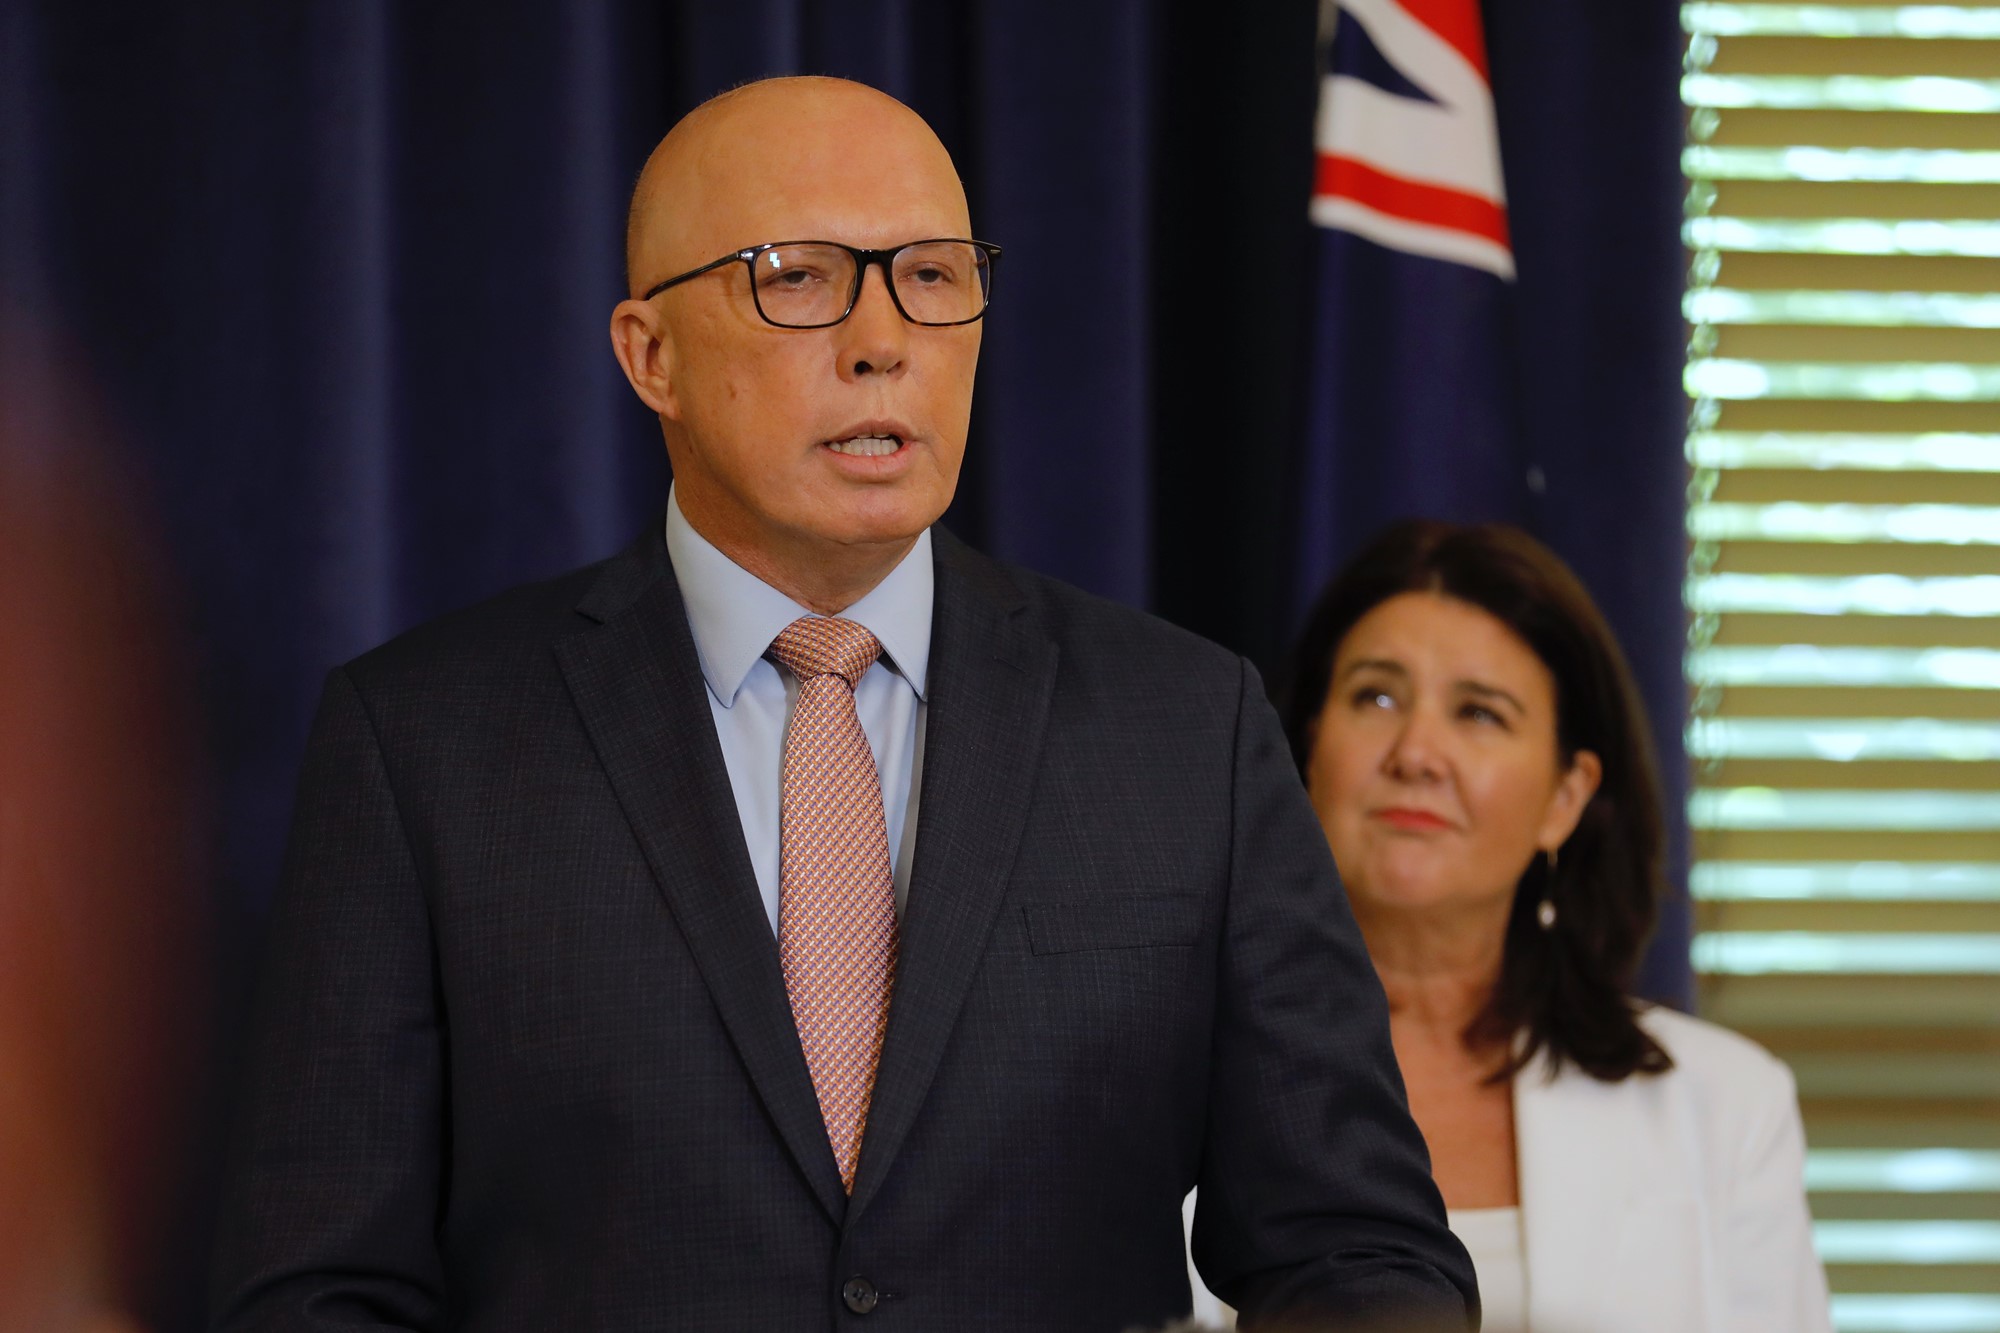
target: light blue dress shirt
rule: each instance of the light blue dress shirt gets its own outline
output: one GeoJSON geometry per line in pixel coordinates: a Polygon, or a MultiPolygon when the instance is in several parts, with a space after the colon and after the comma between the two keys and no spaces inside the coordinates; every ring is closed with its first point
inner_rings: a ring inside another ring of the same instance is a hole
{"type": "MultiPolygon", "coordinates": [[[[799,693],[798,679],[764,655],[777,634],[799,617],[814,614],[734,562],[691,527],[670,490],[665,529],[666,544],[687,613],[749,857],[772,930],[777,931],[780,900],[781,774],[785,733],[799,693]]],[[[869,629],[883,646],[883,656],[866,672],[854,691],[857,710],[880,776],[898,913],[906,904],[919,798],[934,582],[929,531],[872,591],[840,615],[869,629]]]]}

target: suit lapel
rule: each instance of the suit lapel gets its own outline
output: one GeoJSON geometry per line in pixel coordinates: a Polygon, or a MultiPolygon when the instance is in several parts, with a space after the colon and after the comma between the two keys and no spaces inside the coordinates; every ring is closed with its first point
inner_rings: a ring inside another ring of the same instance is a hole
{"type": "MultiPolygon", "coordinates": [[[[1563,1330],[1597,1328],[1604,1309],[1626,1309],[1612,1266],[1633,1206],[1633,1164],[1649,1139],[1642,1128],[1628,1124],[1623,1085],[1603,1083],[1570,1066],[1550,1082],[1546,1052],[1513,1079],[1519,1183],[1531,1328],[1563,1330]]],[[[1635,1331],[1652,1315],[1633,1309],[1635,1331]]]]}
{"type": "Polygon", "coordinates": [[[596,625],[557,641],[556,654],[580,715],[626,816],[750,1076],[791,1152],[829,1216],[838,1222],[847,1206],[786,996],[776,946],[756,888],[687,619],[661,536],[655,531],[609,564],[577,611],[596,625]]]}
{"type": "Polygon", "coordinates": [[[895,988],[848,1220],[857,1220],[889,1171],[925,1098],[1002,903],[1027,815],[1056,669],[1057,649],[1024,610],[1019,590],[992,564],[935,528],[938,571],[918,829],[895,988]]]}

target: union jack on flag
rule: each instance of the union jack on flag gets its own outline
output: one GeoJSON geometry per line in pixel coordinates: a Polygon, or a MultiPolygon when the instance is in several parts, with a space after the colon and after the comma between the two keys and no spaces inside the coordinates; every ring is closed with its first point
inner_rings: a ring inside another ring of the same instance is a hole
{"type": "Polygon", "coordinates": [[[1399,517],[1424,516],[1464,521],[1524,518],[1530,475],[1517,413],[1516,267],[1479,0],[1340,0],[1326,8],[1334,26],[1326,42],[1315,130],[1318,163],[1309,216],[1316,225],[1314,329],[1301,486],[1300,598],[1309,598],[1340,563],[1381,526],[1399,517]]]}
{"type": "Polygon", "coordinates": [[[1310,216],[1319,225],[1350,231],[1390,248],[1479,267],[1511,280],[1514,274],[1493,102],[1477,0],[1340,0],[1320,97],[1316,130],[1317,172],[1310,216]]]}

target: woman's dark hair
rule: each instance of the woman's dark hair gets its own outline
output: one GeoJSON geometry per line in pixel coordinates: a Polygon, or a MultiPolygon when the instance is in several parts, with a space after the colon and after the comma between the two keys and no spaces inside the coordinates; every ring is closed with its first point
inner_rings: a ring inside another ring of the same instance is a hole
{"type": "Polygon", "coordinates": [[[1340,644],[1353,626],[1376,606],[1404,592],[1433,592],[1470,604],[1495,617],[1531,648],[1554,677],[1559,751],[1565,765],[1584,749],[1601,760],[1602,780],[1552,869],[1538,857],[1519,879],[1507,928],[1500,976],[1488,1005],[1463,1034],[1470,1045],[1507,1044],[1521,1038],[1497,1079],[1510,1078],[1546,1047],[1553,1069],[1566,1060],[1607,1083],[1672,1067],[1666,1052],[1638,1025],[1628,991],[1663,895],[1661,798],[1648,727],[1629,669],[1612,633],[1582,585],[1560,559],[1525,533],[1500,524],[1462,525],[1413,519],[1390,526],[1338,574],[1321,595],[1279,680],[1277,703],[1295,759],[1304,775],[1340,644]],[[1543,896],[1554,901],[1556,921],[1545,931],[1536,917],[1543,896]]]}

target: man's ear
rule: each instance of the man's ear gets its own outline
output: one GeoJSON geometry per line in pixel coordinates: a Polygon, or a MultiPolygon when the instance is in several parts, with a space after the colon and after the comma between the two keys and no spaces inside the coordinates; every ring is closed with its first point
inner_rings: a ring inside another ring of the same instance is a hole
{"type": "Polygon", "coordinates": [[[680,413],[673,389],[673,358],[671,340],[657,309],[648,302],[628,298],[613,309],[609,330],[614,353],[625,375],[638,397],[658,415],[676,419],[680,413]]]}

